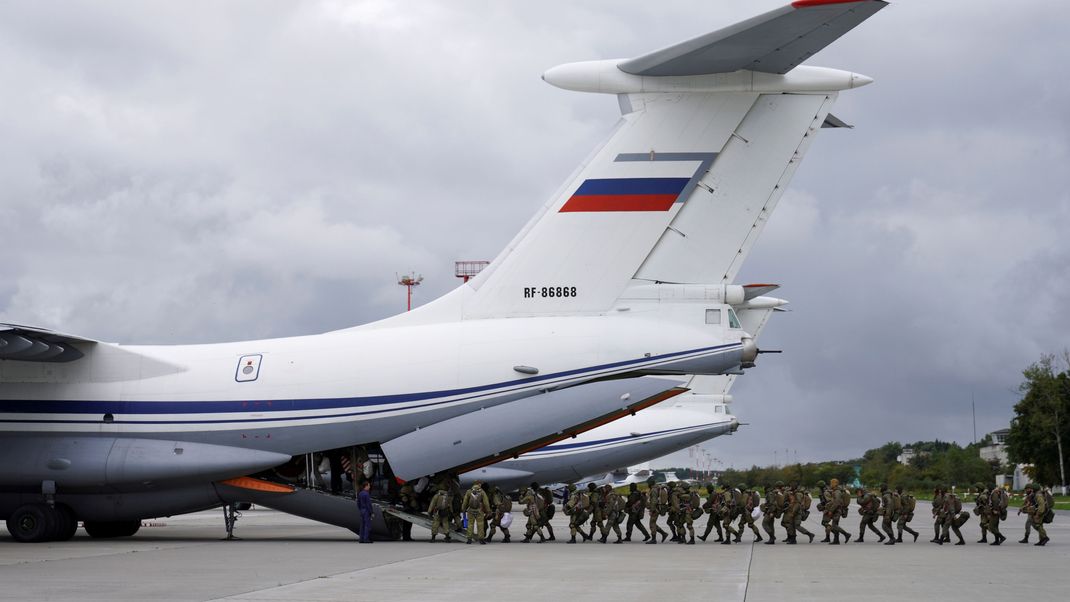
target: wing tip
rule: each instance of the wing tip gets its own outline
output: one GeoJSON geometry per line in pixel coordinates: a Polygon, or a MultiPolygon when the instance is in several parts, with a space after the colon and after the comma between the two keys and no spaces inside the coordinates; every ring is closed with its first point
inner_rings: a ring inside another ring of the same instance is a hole
{"type": "MultiPolygon", "coordinates": [[[[803,8],[826,5],[839,4],[860,3],[874,0],[796,0],[791,3],[792,8],[803,8]]],[[[888,2],[881,0],[875,0],[883,4],[888,4],[888,2]]]]}

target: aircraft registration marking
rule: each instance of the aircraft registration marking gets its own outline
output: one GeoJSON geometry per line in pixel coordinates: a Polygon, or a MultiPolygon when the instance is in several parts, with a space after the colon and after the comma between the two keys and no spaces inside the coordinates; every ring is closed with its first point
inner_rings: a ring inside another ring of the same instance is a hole
{"type": "Polygon", "coordinates": [[[523,292],[524,298],[554,298],[577,297],[578,293],[577,287],[573,286],[544,286],[542,287],[524,287],[523,292]]]}

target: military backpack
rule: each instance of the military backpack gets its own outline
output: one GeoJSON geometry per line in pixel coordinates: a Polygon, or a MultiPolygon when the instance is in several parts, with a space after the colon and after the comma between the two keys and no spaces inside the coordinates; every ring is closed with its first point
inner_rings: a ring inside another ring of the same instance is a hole
{"type": "Polygon", "coordinates": [[[916,505],[916,500],[913,495],[909,494],[903,494],[901,501],[901,512],[909,515],[913,515],[916,505]]]}
{"type": "Polygon", "coordinates": [[[1054,500],[1050,491],[1046,489],[1041,492],[1046,502],[1046,511],[1042,518],[1042,522],[1046,524],[1053,522],[1054,516],[1054,500]]]}
{"type": "Polygon", "coordinates": [[[898,520],[903,508],[903,503],[899,494],[893,492],[891,495],[892,504],[891,509],[891,520],[898,520]]]}

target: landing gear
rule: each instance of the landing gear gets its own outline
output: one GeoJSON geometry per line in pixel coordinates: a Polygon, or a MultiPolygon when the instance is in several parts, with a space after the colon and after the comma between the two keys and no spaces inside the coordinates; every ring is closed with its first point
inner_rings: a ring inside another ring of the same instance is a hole
{"type": "Polygon", "coordinates": [[[141,524],[141,520],[134,520],[132,521],[85,521],[83,525],[87,533],[94,538],[109,538],[126,537],[134,535],[140,528],[141,524]]]}
{"type": "Polygon", "coordinates": [[[36,504],[26,504],[17,508],[7,519],[7,527],[13,538],[17,541],[25,543],[32,543],[48,541],[50,533],[54,529],[55,515],[50,507],[42,503],[36,504]]]}
{"type": "Polygon", "coordinates": [[[53,506],[43,503],[30,503],[19,507],[9,516],[6,522],[8,530],[16,541],[26,543],[36,543],[50,541],[65,541],[70,539],[74,534],[77,528],[77,520],[72,510],[65,505],[59,504],[53,506]]]}
{"type": "Polygon", "coordinates": [[[234,536],[234,528],[237,521],[242,515],[238,510],[239,504],[235,503],[224,505],[223,508],[224,518],[227,535],[225,540],[231,540],[240,539],[234,536]]]}

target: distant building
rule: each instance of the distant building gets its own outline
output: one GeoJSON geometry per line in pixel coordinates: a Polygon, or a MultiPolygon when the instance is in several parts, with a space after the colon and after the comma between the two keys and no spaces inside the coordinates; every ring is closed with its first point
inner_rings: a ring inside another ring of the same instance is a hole
{"type": "MultiPolygon", "coordinates": [[[[985,461],[997,463],[1001,468],[1009,465],[1010,461],[1008,456],[1006,442],[1010,432],[1009,427],[989,433],[991,444],[980,448],[979,455],[985,461]]],[[[1021,490],[1030,480],[1024,470],[1031,465],[1025,464],[1016,464],[1012,474],[1002,474],[996,476],[996,485],[1000,487],[1009,487],[1014,490],[1021,490]]]]}
{"type": "Polygon", "coordinates": [[[912,460],[916,457],[923,456],[928,456],[930,452],[922,451],[917,451],[910,447],[904,447],[901,454],[896,457],[898,463],[905,465],[910,465],[912,460]]]}
{"type": "Polygon", "coordinates": [[[1008,464],[1009,460],[1006,448],[1006,440],[1011,429],[1007,428],[995,431],[989,434],[992,442],[991,444],[980,448],[979,454],[983,460],[991,462],[997,462],[1002,466],[1008,464]]]}

